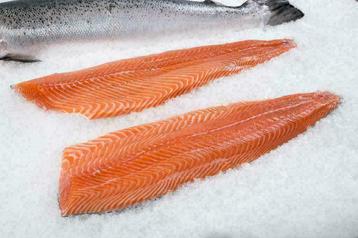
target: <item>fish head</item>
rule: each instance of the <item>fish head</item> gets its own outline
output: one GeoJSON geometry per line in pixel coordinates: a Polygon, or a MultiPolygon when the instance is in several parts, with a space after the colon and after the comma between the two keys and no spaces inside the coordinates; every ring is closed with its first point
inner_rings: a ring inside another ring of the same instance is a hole
{"type": "Polygon", "coordinates": [[[5,40],[1,39],[0,40],[0,59],[5,57],[8,53],[8,46],[5,40]]]}

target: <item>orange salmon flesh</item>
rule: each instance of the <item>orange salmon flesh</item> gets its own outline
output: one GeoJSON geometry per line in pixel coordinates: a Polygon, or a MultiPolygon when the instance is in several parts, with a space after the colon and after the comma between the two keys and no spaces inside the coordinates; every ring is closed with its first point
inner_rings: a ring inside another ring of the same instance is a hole
{"type": "Polygon", "coordinates": [[[314,93],[296,94],[268,100],[238,103],[225,106],[214,107],[192,112],[165,120],[133,127],[108,134],[91,141],[66,148],[63,155],[59,185],[59,203],[61,212],[63,216],[91,213],[102,213],[126,208],[144,201],[162,196],[195,179],[211,176],[254,160],[300,134],[338,106],[340,97],[328,92],[316,92],[314,93]]]}
{"type": "Polygon", "coordinates": [[[218,78],[238,73],[243,70],[265,62],[295,47],[293,40],[282,39],[268,41],[252,40],[173,51],[142,57],[122,60],[74,72],[55,74],[14,85],[13,88],[27,99],[35,103],[42,108],[56,111],[81,114],[90,119],[111,117],[139,111],[162,104],[170,99],[188,92],[218,78]]]}

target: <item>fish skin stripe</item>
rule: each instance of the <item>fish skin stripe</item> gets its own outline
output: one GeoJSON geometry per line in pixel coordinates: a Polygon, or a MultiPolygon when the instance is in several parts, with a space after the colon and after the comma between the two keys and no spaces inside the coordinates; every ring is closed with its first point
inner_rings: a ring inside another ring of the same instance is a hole
{"type": "Polygon", "coordinates": [[[300,134],[338,106],[340,100],[338,96],[328,92],[315,92],[311,93],[296,94],[268,100],[245,102],[199,110],[165,120],[133,127],[108,134],[91,141],[66,148],[63,155],[59,185],[59,203],[62,216],[108,212],[126,208],[148,200],[162,196],[193,180],[211,176],[254,160],[266,153],[300,134]]]}
{"type": "Polygon", "coordinates": [[[55,74],[17,84],[12,87],[27,99],[45,109],[71,113],[79,113],[90,119],[96,119],[117,116],[139,111],[162,104],[168,100],[202,86],[218,78],[238,73],[249,68],[265,62],[295,47],[293,40],[282,39],[267,41],[251,40],[218,45],[206,46],[166,52],[158,54],[135,58],[122,60],[74,72],[55,74]]]}

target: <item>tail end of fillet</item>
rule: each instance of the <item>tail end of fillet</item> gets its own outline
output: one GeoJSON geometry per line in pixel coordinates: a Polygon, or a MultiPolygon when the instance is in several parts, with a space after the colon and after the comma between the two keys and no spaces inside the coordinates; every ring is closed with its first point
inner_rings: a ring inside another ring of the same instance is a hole
{"type": "Polygon", "coordinates": [[[325,103],[328,105],[328,111],[331,111],[335,109],[342,103],[342,99],[340,96],[328,91],[320,91],[316,93],[314,98],[315,100],[320,102],[325,103]]]}
{"type": "Polygon", "coordinates": [[[272,40],[274,41],[278,41],[282,44],[289,49],[292,49],[297,47],[297,46],[296,42],[292,39],[281,39],[279,40],[272,40]]]}

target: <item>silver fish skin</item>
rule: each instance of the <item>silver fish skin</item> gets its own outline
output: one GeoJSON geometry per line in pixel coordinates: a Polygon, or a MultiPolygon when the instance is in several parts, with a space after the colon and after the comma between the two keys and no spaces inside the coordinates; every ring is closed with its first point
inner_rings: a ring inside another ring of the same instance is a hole
{"type": "Polygon", "coordinates": [[[195,2],[183,0],[18,0],[0,3],[0,59],[34,60],[39,50],[45,45],[70,41],[135,37],[153,34],[166,34],[188,29],[193,30],[208,29],[222,26],[227,24],[245,28],[255,27],[261,24],[275,25],[301,18],[304,14],[284,0],[250,0],[237,7],[225,6],[210,0],[202,2],[195,2]]]}

